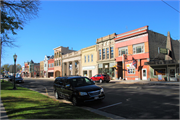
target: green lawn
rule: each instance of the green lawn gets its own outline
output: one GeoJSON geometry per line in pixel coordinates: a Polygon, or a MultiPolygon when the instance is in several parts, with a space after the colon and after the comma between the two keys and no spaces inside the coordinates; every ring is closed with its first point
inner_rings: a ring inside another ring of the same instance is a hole
{"type": "Polygon", "coordinates": [[[13,90],[13,86],[12,83],[5,81],[3,84],[1,81],[1,99],[6,110],[8,115],[9,119],[108,119],[108,118],[91,112],[65,103],[61,103],[58,101],[54,99],[50,98],[35,91],[32,91],[26,88],[21,87],[17,86],[17,90],[13,90]]]}

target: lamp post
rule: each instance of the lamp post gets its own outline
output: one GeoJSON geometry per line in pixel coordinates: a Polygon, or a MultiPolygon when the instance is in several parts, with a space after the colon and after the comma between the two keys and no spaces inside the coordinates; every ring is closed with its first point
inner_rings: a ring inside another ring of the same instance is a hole
{"type": "Polygon", "coordinates": [[[15,82],[15,78],[16,68],[16,63],[17,55],[15,54],[13,55],[14,61],[14,88],[12,89],[16,90],[15,82]]]}

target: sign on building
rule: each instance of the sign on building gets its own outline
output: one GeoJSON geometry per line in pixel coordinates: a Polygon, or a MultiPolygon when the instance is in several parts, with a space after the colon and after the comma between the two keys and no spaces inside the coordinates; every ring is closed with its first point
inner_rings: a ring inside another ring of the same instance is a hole
{"type": "Polygon", "coordinates": [[[158,47],[158,53],[167,55],[168,53],[168,49],[164,48],[162,48],[158,47]]]}

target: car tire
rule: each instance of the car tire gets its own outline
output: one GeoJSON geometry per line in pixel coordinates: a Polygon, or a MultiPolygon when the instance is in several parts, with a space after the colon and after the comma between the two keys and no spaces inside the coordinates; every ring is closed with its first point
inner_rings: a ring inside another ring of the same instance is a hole
{"type": "Polygon", "coordinates": [[[54,91],[54,95],[56,99],[59,99],[60,98],[58,93],[56,92],[58,91],[54,91]]]}
{"type": "Polygon", "coordinates": [[[100,78],[99,83],[102,83],[104,81],[101,79],[100,78]]]}
{"type": "Polygon", "coordinates": [[[78,106],[79,104],[79,103],[76,97],[74,96],[72,99],[72,103],[74,106],[78,106]]]}

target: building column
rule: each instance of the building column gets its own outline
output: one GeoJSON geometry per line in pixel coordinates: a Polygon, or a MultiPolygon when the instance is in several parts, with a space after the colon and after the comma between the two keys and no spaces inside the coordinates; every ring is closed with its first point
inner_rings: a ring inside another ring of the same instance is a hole
{"type": "Polygon", "coordinates": [[[64,76],[65,76],[66,71],[65,68],[65,63],[61,63],[63,64],[63,68],[61,73],[63,77],[64,76]]]}
{"type": "Polygon", "coordinates": [[[69,70],[70,72],[69,67],[69,62],[67,62],[66,71],[67,74],[65,75],[69,75],[69,70]]]}
{"type": "Polygon", "coordinates": [[[75,61],[72,61],[72,75],[75,75],[75,61]]]}

